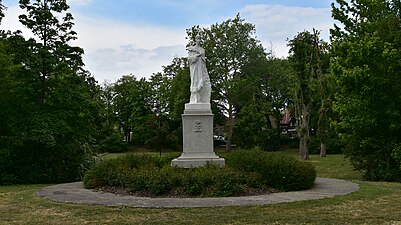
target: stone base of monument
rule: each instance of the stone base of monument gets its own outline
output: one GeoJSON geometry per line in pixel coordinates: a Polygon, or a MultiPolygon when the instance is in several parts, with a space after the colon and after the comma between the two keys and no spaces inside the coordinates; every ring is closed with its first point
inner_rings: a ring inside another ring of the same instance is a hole
{"type": "Polygon", "coordinates": [[[171,162],[172,166],[176,166],[185,168],[198,167],[204,166],[208,164],[214,164],[224,166],[225,162],[224,158],[221,158],[214,153],[213,144],[213,115],[209,104],[203,103],[190,103],[185,105],[184,115],[182,115],[183,129],[183,151],[182,155],[171,162]]]}

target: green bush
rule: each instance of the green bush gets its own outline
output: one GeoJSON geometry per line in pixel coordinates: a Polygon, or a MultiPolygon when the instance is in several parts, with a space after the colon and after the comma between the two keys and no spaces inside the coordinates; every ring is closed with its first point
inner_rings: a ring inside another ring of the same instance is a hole
{"type": "Polygon", "coordinates": [[[91,163],[94,163],[94,155],[85,145],[73,144],[58,145],[49,147],[37,142],[23,142],[16,144],[9,144],[6,146],[0,146],[0,184],[25,184],[29,183],[33,184],[38,183],[62,183],[80,180],[88,168],[91,167],[91,163]]]}
{"type": "Polygon", "coordinates": [[[284,191],[288,191],[308,189],[313,186],[316,176],[316,172],[314,168],[310,163],[297,160],[297,159],[291,156],[278,153],[272,153],[255,150],[247,151],[243,150],[241,151],[237,151],[227,155],[226,160],[228,166],[247,172],[251,172],[259,174],[262,178],[263,182],[262,184],[272,188],[284,191]]]}
{"type": "Polygon", "coordinates": [[[245,194],[248,189],[253,188],[272,188],[285,191],[307,189],[313,185],[316,175],[314,168],[308,163],[301,162],[291,157],[274,154],[270,154],[260,151],[239,151],[227,155],[227,165],[223,167],[208,165],[204,167],[186,169],[169,166],[173,157],[154,157],[146,155],[137,155],[131,154],[114,159],[104,161],[94,166],[84,177],[84,184],[85,188],[98,188],[107,186],[118,187],[124,187],[135,193],[154,196],[179,194],[186,196],[235,196],[245,194]]]}

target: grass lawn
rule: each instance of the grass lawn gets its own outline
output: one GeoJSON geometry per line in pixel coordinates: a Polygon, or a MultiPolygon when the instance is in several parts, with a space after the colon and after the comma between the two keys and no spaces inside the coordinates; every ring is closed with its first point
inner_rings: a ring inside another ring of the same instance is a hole
{"type": "Polygon", "coordinates": [[[94,206],[57,203],[37,197],[36,192],[47,185],[0,186],[0,224],[128,224],[401,224],[401,183],[371,182],[362,181],[359,173],[354,171],[347,160],[340,155],[333,155],[323,158],[313,155],[310,160],[317,168],[318,176],[353,180],[360,185],[361,190],[346,196],[336,197],[328,199],[269,205],[263,206],[229,207],[186,209],[144,209],[94,206]]]}

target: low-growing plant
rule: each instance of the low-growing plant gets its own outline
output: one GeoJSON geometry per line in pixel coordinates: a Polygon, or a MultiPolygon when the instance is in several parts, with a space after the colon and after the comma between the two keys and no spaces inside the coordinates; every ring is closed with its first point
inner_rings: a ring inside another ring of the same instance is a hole
{"type": "Polygon", "coordinates": [[[290,156],[286,156],[277,154],[271,154],[260,151],[238,151],[227,155],[226,159],[227,165],[223,167],[212,165],[208,165],[204,167],[187,169],[170,166],[171,157],[158,157],[146,155],[140,155],[130,154],[117,158],[104,161],[94,166],[84,177],[84,188],[120,187],[124,188],[133,193],[148,196],[178,195],[185,196],[210,196],[215,197],[244,195],[251,189],[261,189],[266,190],[271,188],[285,191],[306,189],[312,186],[316,176],[314,168],[308,163],[302,162],[290,156]]]}
{"type": "Polygon", "coordinates": [[[262,185],[266,185],[277,190],[288,191],[301,190],[310,188],[313,186],[316,176],[316,171],[312,165],[308,162],[300,161],[294,157],[287,155],[278,153],[264,152],[257,150],[240,150],[227,155],[226,160],[228,166],[249,172],[258,173],[262,178],[262,185]]]}

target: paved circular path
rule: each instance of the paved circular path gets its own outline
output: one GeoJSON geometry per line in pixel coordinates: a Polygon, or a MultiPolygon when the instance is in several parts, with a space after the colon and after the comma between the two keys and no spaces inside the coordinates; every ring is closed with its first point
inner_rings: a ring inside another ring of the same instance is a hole
{"type": "Polygon", "coordinates": [[[262,205],[286,202],[291,202],[318,199],[322,199],[342,195],[346,195],[359,189],[358,185],[350,181],[322,178],[317,178],[312,189],[301,191],[285,192],[254,196],[234,197],[210,198],[153,198],[145,197],[123,196],[107,193],[96,192],[92,190],[83,188],[82,182],[62,184],[46,187],[38,192],[39,196],[51,199],[58,202],[69,203],[97,205],[114,206],[120,206],[144,208],[181,208],[204,207],[238,206],[255,205],[262,205]]]}

